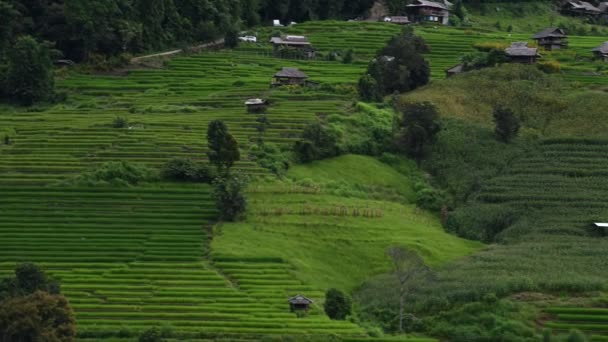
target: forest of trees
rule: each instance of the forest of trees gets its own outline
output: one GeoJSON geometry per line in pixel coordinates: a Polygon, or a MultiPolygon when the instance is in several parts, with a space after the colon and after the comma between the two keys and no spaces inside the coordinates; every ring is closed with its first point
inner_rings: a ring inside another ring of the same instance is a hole
{"type": "Polygon", "coordinates": [[[63,53],[63,57],[77,61],[85,60],[95,54],[107,55],[161,49],[191,42],[209,41],[222,37],[230,30],[241,29],[276,19],[287,21],[302,21],[314,19],[349,18],[362,14],[372,6],[374,0],[162,0],[47,0],[0,0],[0,52],[12,46],[16,37],[31,35],[39,41],[47,41],[55,44],[55,48],[63,53]]]}

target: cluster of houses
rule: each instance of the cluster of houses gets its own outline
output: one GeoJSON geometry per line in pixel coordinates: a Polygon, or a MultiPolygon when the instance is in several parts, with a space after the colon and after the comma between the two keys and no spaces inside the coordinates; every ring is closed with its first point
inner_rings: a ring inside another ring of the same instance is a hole
{"type": "MultiPolygon", "coordinates": [[[[530,64],[536,63],[541,56],[538,50],[541,48],[547,51],[562,49],[568,47],[567,35],[565,31],[559,28],[548,28],[533,35],[532,39],[536,41],[538,47],[530,47],[527,42],[514,42],[504,50],[506,56],[510,62],[530,64]]],[[[608,41],[607,41],[592,50],[595,58],[602,61],[608,62],[608,41]]],[[[447,77],[464,72],[464,67],[461,63],[446,70],[447,77]]]]}
{"type": "Polygon", "coordinates": [[[608,1],[600,2],[598,6],[596,6],[591,3],[584,1],[567,1],[561,8],[561,12],[564,14],[574,16],[581,16],[599,19],[600,18],[604,18],[608,19],[608,1]]]}

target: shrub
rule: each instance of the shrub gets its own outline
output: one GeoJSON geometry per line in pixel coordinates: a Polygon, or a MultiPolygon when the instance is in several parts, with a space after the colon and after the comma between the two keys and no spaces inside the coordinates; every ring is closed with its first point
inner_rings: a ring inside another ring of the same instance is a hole
{"type": "Polygon", "coordinates": [[[537,67],[542,71],[549,74],[556,73],[560,73],[561,71],[561,66],[559,62],[557,61],[543,61],[538,63],[537,62],[537,67]]]}
{"type": "Polygon", "coordinates": [[[342,59],[342,63],[346,64],[350,64],[353,63],[354,57],[354,53],[353,49],[348,49],[344,54],[342,59]]]}
{"type": "Polygon", "coordinates": [[[575,330],[571,330],[567,338],[566,337],[566,342],[587,342],[588,340],[586,336],[579,330],[573,329],[575,330]]]}
{"type": "Polygon", "coordinates": [[[246,179],[243,175],[227,174],[216,178],[213,182],[214,190],[214,195],[217,207],[220,213],[220,219],[227,221],[236,221],[241,219],[244,217],[247,206],[247,202],[244,193],[244,189],[246,185],[246,179]]]}
{"type": "Polygon", "coordinates": [[[254,145],[252,145],[250,152],[260,166],[270,170],[275,174],[281,176],[285,174],[290,168],[289,152],[282,150],[278,145],[270,143],[254,145]]]}
{"type": "Polygon", "coordinates": [[[446,224],[446,230],[465,238],[483,241],[488,243],[494,242],[498,234],[514,224],[517,220],[519,216],[517,212],[509,207],[503,205],[493,204],[477,204],[460,208],[449,214],[446,224]]]}
{"type": "Polygon", "coordinates": [[[159,329],[155,328],[151,328],[141,333],[138,340],[140,342],[161,342],[165,341],[159,329]]]}
{"type": "Polygon", "coordinates": [[[189,158],[180,157],[176,157],[171,159],[163,166],[162,173],[163,178],[178,181],[185,181],[209,183],[213,178],[212,172],[206,165],[198,164],[193,161],[189,158]]]}
{"type": "Polygon", "coordinates": [[[511,109],[500,107],[496,107],[493,112],[493,116],[495,124],[495,135],[498,141],[507,143],[517,136],[520,128],[520,124],[519,120],[515,115],[511,109]]]}
{"type": "Polygon", "coordinates": [[[30,106],[35,102],[52,100],[54,92],[54,79],[51,59],[49,49],[43,44],[38,43],[35,39],[29,36],[25,36],[17,39],[16,43],[9,51],[8,55],[7,84],[8,96],[22,105],[30,106]]]}
{"type": "Polygon", "coordinates": [[[439,115],[435,106],[428,102],[407,104],[402,108],[402,118],[396,140],[397,149],[402,151],[418,161],[419,161],[425,156],[428,145],[435,141],[436,134],[441,130],[441,126],[438,120],[439,115]]]}
{"type": "Polygon", "coordinates": [[[207,154],[210,162],[216,166],[218,170],[228,171],[233,166],[235,162],[240,160],[240,153],[236,139],[228,132],[228,129],[224,122],[220,120],[215,120],[210,122],[208,126],[207,137],[209,150],[207,154]]]}
{"type": "Polygon", "coordinates": [[[351,314],[351,300],[341,291],[333,288],[326,291],[325,298],[324,309],[329,318],[336,320],[344,320],[347,316],[351,314]]]}
{"type": "Polygon", "coordinates": [[[377,81],[370,75],[366,74],[359,79],[358,84],[358,92],[359,96],[363,101],[372,102],[378,102],[382,100],[382,96],[378,87],[377,81]]]}
{"type": "Polygon", "coordinates": [[[127,128],[129,124],[127,119],[123,117],[116,117],[112,122],[112,127],[115,128],[127,128]]]}
{"type": "Polygon", "coordinates": [[[326,127],[319,121],[315,121],[308,124],[304,129],[301,140],[296,142],[294,147],[294,151],[299,161],[305,163],[316,160],[334,157],[340,154],[340,150],[338,144],[338,136],[337,132],[326,127]]]}
{"type": "Polygon", "coordinates": [[[66,181],[62,184],[68,185],[87,186],[109,185],[118,186],[128,186],[137,185],[143,182],[150,182],[158,179],[158,172],[143,165],[131,163],[124,161],[117,162],[106,162],[93,171],[87,172],[66,181]]]}

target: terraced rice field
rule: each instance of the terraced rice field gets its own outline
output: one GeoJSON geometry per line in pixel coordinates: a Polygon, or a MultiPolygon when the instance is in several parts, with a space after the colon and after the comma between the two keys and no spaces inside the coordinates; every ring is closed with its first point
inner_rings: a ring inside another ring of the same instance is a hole
{"type": "Polygon", "coordinates": [[[591,341],[604,341],[608,340],[608,308],[587,308],[565,307],[552,307],[544,311],[554,316],[553,320],[544,324],[551,329],[562,331],[568,331],[574,329],[580,330],[591,335],[591,341]]]}

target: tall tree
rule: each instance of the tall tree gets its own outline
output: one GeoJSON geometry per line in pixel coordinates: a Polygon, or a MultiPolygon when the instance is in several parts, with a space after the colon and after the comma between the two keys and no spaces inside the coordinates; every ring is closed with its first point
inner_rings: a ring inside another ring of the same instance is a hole
{"type": "Polygon", "coordinates": [[[33,38],[29,36],[25,36],[18,39],[16,43],[9,52],[8,59],[7,79],[9,94],[11,98],[23,105],[29,106],[38,101],[50,100],[54,94],[54,79],[49,49],[44,45],[39,43],[33,38]]]}
{"type": "Polygon", "coordinates": [[[352,305],[350,299],[341,291],[334,288],[327,290],[325,297],[324,310],[328,316],[330,318],[334,320],[344,320],[347,316],[351,314],[352,305]]]}
{"type": "Polygon", "coordinates": [[[516,115],[510,109],[502,107],[496,107],[493,112],[493,116],[495,124],[495,133],[497,140],[507,143],[517,136],[520,128],[520,122],[516,115]]]}
{"type": "Polygon", "coordinates": [[[398,282],[399,304],[399,331],[404,332],[403,326],[405,310],[405,302],[407,298],[416,288],[429,279],[432,274],[430,270],[425,264],[422,258],[416,252],[400,247],[392,247],[387,250],[387,255],[390,257],[392,265],[392,274],[398,282]]]}
{"type": "Polygon", "coordinates": [[[75,320],[73,312],[66,298],[61,295],[54,295],[41,291],[37,291],[29,295],[22,297],[13,297],[0,301],[0,342],[27,341],[47,341],[70,342],[75,340],[75,320]]]}
{"type": "Polygon", "coordinates": [[[235,162],[240,160],[240,154],[237,141],[228,131],[228,129],[224,122],[220,120],[214,120],[209,123],[207,134],[208,146],[209,150],[207,154],[210,162],[216,166],[221,171],[228,171],[233,166],[235,162]]]}
{"type": "Polygon", "coordinates": [[[0,1],[0,17],[3,20],[0,20],[0,63],[4,56],[4,52],[8,51],[9,44],[14,35],[16,28],[17,23],[16,23],[19,13],[11,4],[4,1],[0,1]]]}
{"type": "Polygon", "coordinates": [[[426,102],[420,103],[406,104],[401,111],[402,113],[402,118],[396,140],[397,148],[406,153],[413,158],[419,163],[425,155],[427,148],[430,143],[434,142],[437,134],[441,130],[441,126],[439,122],[439,115],[437,109],[432,103],[426,102]]]}

